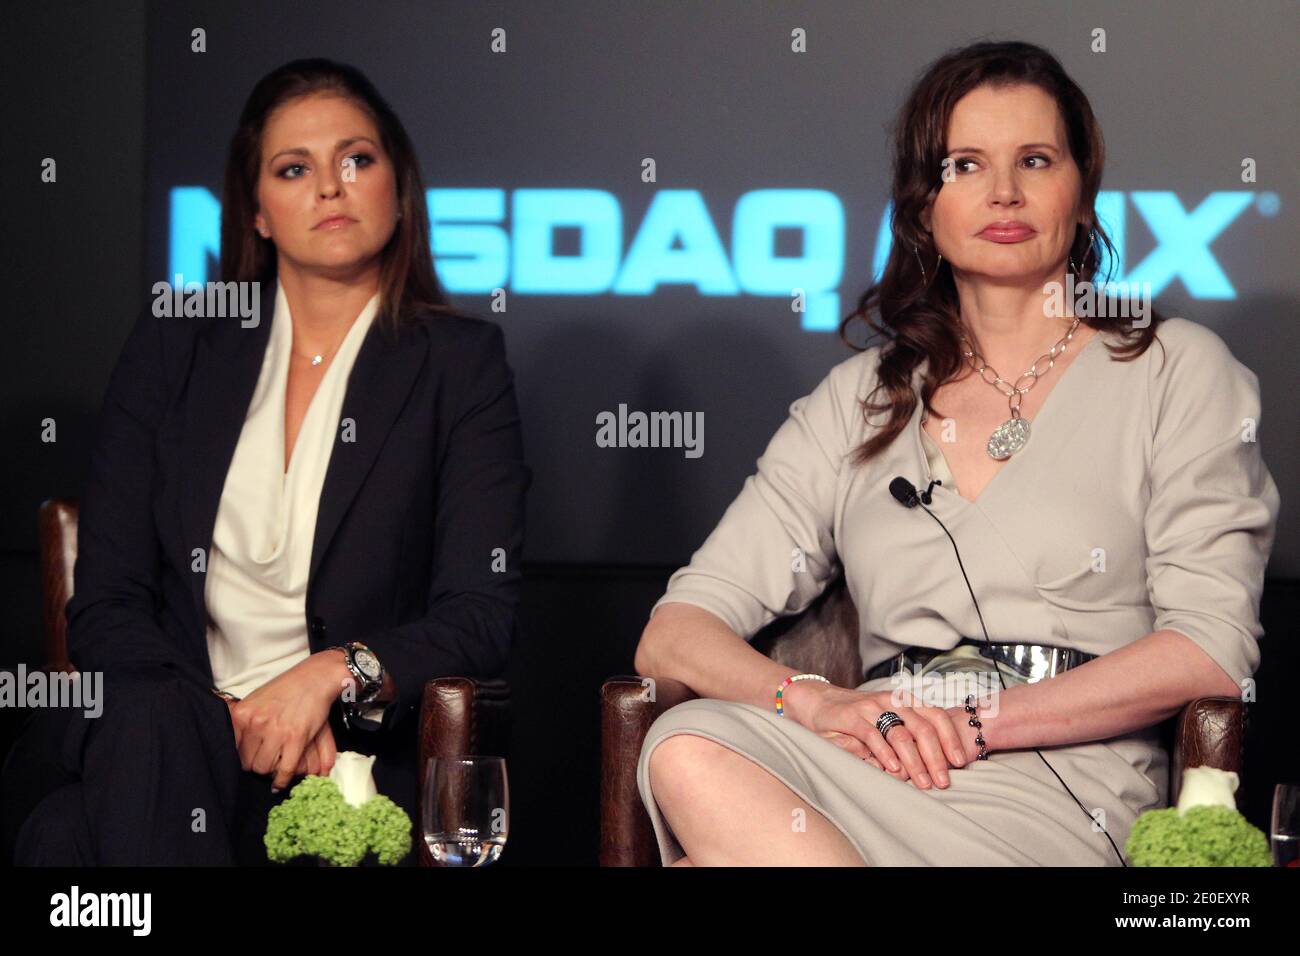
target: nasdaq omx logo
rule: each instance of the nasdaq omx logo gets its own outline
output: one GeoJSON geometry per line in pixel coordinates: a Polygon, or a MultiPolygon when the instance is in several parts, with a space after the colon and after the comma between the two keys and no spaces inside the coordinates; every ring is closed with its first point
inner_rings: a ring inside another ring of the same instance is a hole
{"type": "MultiPolygon", "coordinates": [[[[703,296],[735,296],[742,293],[802,300],[801,326],[808,331],[834,331],[840,321],[846,226],[843,202],[830,191],[810,189],[760,189],[741,195],[730,218],[731,249],[727,248],[701,193],[693,190],[659,190],[624,249],[625,226],[619,198],[608,192],[590,189],[462,189],[427,190],[433,252],[440,278],[451,293],[485,294],[499,288],[526,295],[650,295],[664,285],[691,285],[703,296]],[[575,251],[557,253],[556,237],[566,234],[575,251]],[[794,254],[778,253],[778,245],[799,250],[794,254]]],[[[1242,191],[1213,192],[1190,212],[1172,191],[1100,192],[1097,213],[1116,247],[1118,262],[1103,261],[1101,273],[1118,282],[1147,282],[1154,297],[1177,278],[1193,298],[1233,299],[1237,293],[1209,247],[1252,203],[1265,216],[1278,214],[1277,194],[1242,191]],[[1130,206],[1155,238],[1155,246],[1138,264],[1128,267],[1125,251],[1130,206]]],[[[220,205],[211,192],[203,187],[175,187],[171,192],[169,275],[182,274],[187,282],[206,282],[209,258],[219,255],[220,205]]],[[[891,241],[888,206],[878,226],[872,274],[881,276],[891,241]]]]}

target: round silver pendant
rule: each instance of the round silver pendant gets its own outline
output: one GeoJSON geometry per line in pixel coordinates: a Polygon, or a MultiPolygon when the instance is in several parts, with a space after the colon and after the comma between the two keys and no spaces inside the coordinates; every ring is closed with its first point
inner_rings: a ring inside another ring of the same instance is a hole
{"type": "Polygon", "coordinates": [[[323,359],[323,355],[316,355],[312,357],[311,366],[318,366],[322,363],[323,359]]]}
{"type": "Polygon", "coordinates": [[[1030,436],[1030,426],[1028,420],[1021,418],[1013,418],[998,426],[988,440],[987,449],[990,456],[997,460],[1004,460],[1023,448],[1030,436]]]}

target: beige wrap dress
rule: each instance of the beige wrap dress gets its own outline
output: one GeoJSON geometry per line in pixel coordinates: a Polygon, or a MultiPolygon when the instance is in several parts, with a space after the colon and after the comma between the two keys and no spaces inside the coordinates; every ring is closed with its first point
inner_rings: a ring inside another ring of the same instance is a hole
{"type": "MultiPolygon", "coordinates": [[[[1112,361],[1105,345],[1119,340],[1105,331],[1090,338],[1034,416],[1029,443],[1001,468],[973,503],[957,494],[941,450],[922,428],[919,403],[904,433],[867,465],[853,468],[845,457],[871,433],[858,403],[873,387],[878,346],[837,364],[810,394],[797,400],[721,520],[655,605],[680,601],[711,611],[747,641],[774,618],[803,611],[841,567],[858,612],[863,671],[911,646],[951,650],[928,663],[923,681],[943,681],[943,671],[989,671],[994,666],[958,640],[984,636],[950,543],[935,520],[892,499],[888,482],[901,474],[920,489],[939,477],[931,507],[955,538],[992,641],[1049,644],[1101,655],[1167,627],[1187,636],[1239,683],[1249,680],[1259,663],[1259,601],[1280,505],[1280,494],[1263,460],[1259,382],[1212,329],[1176,317],[1159,324],[1157,342],[1134,362],[1112,361]]],[[[1079,806],[1033,749],[999,752],[950,772],[950,787],[921,790],[874,767],[769,707],[697,698],[664,712],[649,729],[638,761],[638,784],[666,866],[685,855],[651,793],[647,762],[655,746],[673,733],[710,738],[763,766],[843,832],[869,865],[1119,865],[1106,833],[1121,850],[1138,813],[1168,805],[1168,759],[1155,726],[1103,741],[1039,749],[1105,831],[1079,806]]],[[[891,677],[860,684],[862,691],[890,690],[891,677]]],[[[1023,678],[1003,666],[1007,687],[1023,678]]],[[[912,380],[918,395],[924,364],[912,380]]]]}

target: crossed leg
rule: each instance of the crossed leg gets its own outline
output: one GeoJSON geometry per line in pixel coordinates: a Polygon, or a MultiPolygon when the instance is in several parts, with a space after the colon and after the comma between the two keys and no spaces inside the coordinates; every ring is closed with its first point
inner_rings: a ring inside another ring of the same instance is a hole
{"type": "Polygon", "coordinates": [[[687,856],[673,865],[720,866],[866,866],[863,858],[839,829],[771,773],[743,755],[702,736],[678,732],[659,742],[651,753],[648,766],[652,794],[687,856]]]}

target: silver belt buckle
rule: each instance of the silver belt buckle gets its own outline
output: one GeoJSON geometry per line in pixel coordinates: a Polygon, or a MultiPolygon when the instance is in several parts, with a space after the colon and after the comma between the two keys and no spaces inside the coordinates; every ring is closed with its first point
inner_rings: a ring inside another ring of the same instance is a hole
{"type": "Polygon", "coordinates": [[[1071,651],[1054,646],[1023,644],[995,644],[988,648],[987,656],[1017,673],[1028,683],[1034,683],[1045,678],[1050,678],[1073,666],[1073,662],[1066,657],[1071,651]]]}
{"type": "MultiPolygon", "coordinates": [[[[979,647],[981,656],[1006,666],[1024,678],[1026,683],[1035,683],[1045,678],[1053,677],[1097,656],[1068,648],[1046,645],[1011,643],[987,645],[983,642],[964,638],[959,643],[973,644],[979,647]]],[[[908,648],[878,667],[889,665],[887,676],[903,672],[915,673],[918,668],[922,669],[930,660],[946,651],[928,648],[908,648]]]]}

